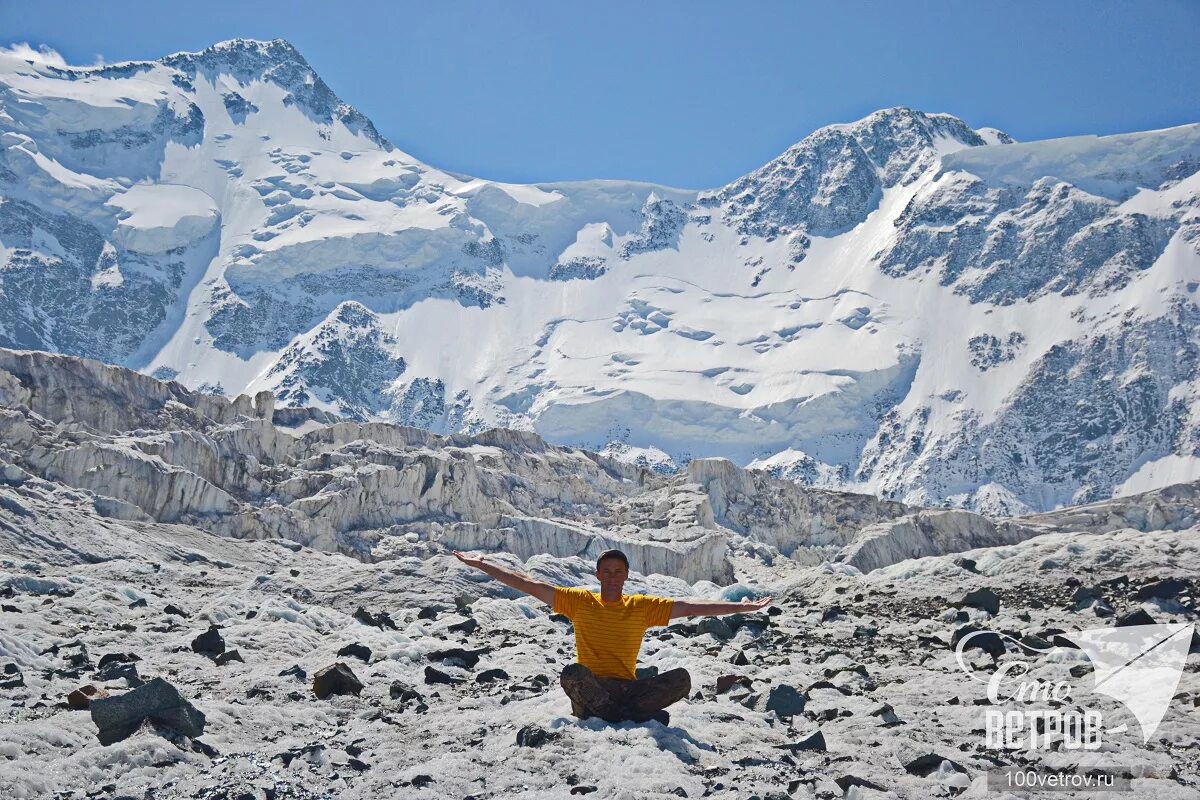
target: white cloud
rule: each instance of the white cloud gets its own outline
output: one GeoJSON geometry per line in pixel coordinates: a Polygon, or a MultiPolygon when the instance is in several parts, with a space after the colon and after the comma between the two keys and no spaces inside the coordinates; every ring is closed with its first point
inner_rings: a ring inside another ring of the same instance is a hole
{"type": "Polygon", "coordinates": [[[38,63],[61,67],[67,66],[64,58],[55,50],[44,44],[34,47],[26,42],[18,42],[8,46],[0,45],[0,55],[9,55],[38,63]]]}

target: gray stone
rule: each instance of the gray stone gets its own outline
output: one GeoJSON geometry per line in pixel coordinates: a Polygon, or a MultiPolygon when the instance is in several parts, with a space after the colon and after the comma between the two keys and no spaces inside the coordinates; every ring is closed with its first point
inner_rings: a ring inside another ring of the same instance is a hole
{"type": "Polygon", "coordinates": [[[98,729],[98,739],[106,746],[130,736],[147,719],[163,724],[190,738],[195,738],[203,734],[206,716],[185,699],[176,688],[161,678],[156,678],[141,686],[120,695],[93,700],[90,705],[91,716],[98,729]]]}
{"type": "Polygon", "coordinates": [[[356,696],[360,694],[364,686],[348,665],[342,662],[337,662],[332,665],[322,669],[315,673],[312,688],[315,695],[320,699],[325,699],[332,695],[350,694],[356,696]]]}

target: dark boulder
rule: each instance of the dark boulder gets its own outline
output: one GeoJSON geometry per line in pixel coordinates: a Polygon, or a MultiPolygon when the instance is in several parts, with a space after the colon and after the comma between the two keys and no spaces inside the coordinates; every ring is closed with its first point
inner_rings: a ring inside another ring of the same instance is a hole
{"type": "Polygon", "coordinates": [[[98,729],[98,739],[106,746],[126,738],[137,730],[144,721],[151,720],[174,730],[183,735],[194,739],[204,733],[205,715],[186,701],[176,688],[161,678],[156,678],[142,686],[120,695],[92,700],[90,704],[90,714],[98,729]]]}
{"type": "Polygon", "coordinates": [[[139,656],[133,653],[107,653],[101,657],[97,665],[97,669],[104,669],[109,663],[134,663],[142,660],[139,656]]]}
{"type": "Polygon", "coordinates": [[[719,676],[716,682],[716,694],[723,694],[727,692],[735,685],[740,685],[748,689],[751,687],[751,679],[744,676],[731,674],[719,676]]]}
{"type": "Polygon", "coordinates": [[[927,753],[911,758],[907,758],[903,764],[904,768],[908,773],[922,777],[926,777],[938,770],[943,762],[948,763],[954,771],[965,774],[967,770],[956,762],[933,753],[927,753]]]}
{"type": "Polygon", "coordinates": [[[90,706],[92,701],[109,697],[109,693],[104,689],[91,684],[87,684],[69,693],[67,697],[67,701],[68,707],[74,710],[87,710],[90,706]]]}
{"type": "Polygon", "coordinates": [[[312,688],[315,695],[320,699],[325,699],[331,695],[360,694],[364,686],[348,665],[342,662],[337,662],[315,673],[312,688]]]}
{"type": "Polygon", "coordinates": [[[426,666],[424,674],[424,680],[426,684],[435,684],[456,685],[462,683],[462,679],[451,676],[430,666],[426,666]]]}
{"type": "Polygon", "coordinates": [[[477,683],[486,683],[498,680],[507,680],[511,677],[505,670],[497,668],[493,668],[484,671],[478,674],[475,679],[477,683]]]}
{"type": "Polygon", "coordinates": [[[366,625],[381,628],[379,629],[389,628],[393,630],[398,630],[394,621],[387,612],[380,612],[377,614],[370,613],[360,605],[353,614],[353,618],[366,625]]]}
{"type": "Polygon", "coordinates": [[[389,691],[391,699],[406,702],[413,700],[419,701],[423,699],[419,692],[414,688],[400,681],[394,681],[391,685],[389,691]]]}
{"type": "Polygon", "coordinates": [[[993,659],[998,658],[1005,653],[1004,642],[997,633],[980,629],[972,625],[966,625],[956,630],[952,638],[951,647],[956,649],[962,640],[967,640],[964,646],[964,650],[979,649],[991,655],[993,659]]]}
{"type": "Polygon", "coordinates": [[[370,648],[356,642],[345,646],[337,651],[337,656],[352,656],[357,658],[366,663],[370,662],[372,652],[370,648]]]}
{"type": "Polygon", "coordinates": [[[215,660],[216,666],[224,666],[229,663],[235,661],[244,663],[244,659],[240,655],[239,650],[233,650],[227,651],[218,656],[215,660]]]}
{"type": "Polygon", "coordinates": [[[1115,623],[1116,627],[1138,626],[1145,625],[1153,625],[1157,623],[1144,609],[1139,608],[1118,618],[1115,623]]]}
{"type": "Polygon", "coordinates": [[[536,725],[529,725],[520,729],[517,733],[516,738],[516,742],[518,746],[527,747],[539,747],[548,742],[556,738],[554,734],[536,725]]]}
{"type": "Polygon", "coordinates": [[[776,749],[784,749],[794,753],[802,751],[819,751],[823,752],[827,749],[825,740],[822,732],[819,730],[800,741],[783,745],[777,745],[776,749]]]}
{"type": "Polygon", "coordinates": [[[788,684],[781,684],[772,688],[766,701],[765,710],[770,711],[775,711],[779,717],[799,715],[803,710],[807,701],[807,697],[788,684]]]}
{"type": "Polygon", "coordinates": [[[427,659],[431,661],[446,661],[457,662],[469,669],[474,669],[482,655],[492,652],[490,647],[484,647],[474,650],[467,650],[460,648],[453,648],[431,652],[427,654],[427,659]]]}
{"type": "Polygon", "coordinates": [[[225,651],[225,642],[220,633],[220,629],[216,624],[210,625],[209,629],[192,640],[191,649],[195,652],[214,658],[225,651]]]}
{"type": "Polygon", "coordinates": [[[1176,597],[1189,591],[1189,585],[1180,579],[1170,578],[1148,583],[1137,590],[1135,598],[1142,601],[1157,598],[1167,599],[1176,597]]]}
{"type": "Polygon", "coordinates": [[[999,613],[1001,602],[1000,597],[991,589],[984,588],[974,590],[966,594],[958,604],[960,606],[979,608],[994,616],[999,613]]]}
{"type": "Polygon", "coordinates": [[[96,670],[95,677],[100,680],[107,681],[122,679],[126,680],[127,684],[132,687],[140,686],[144,683],[138,673],[136,665],[132,663],[110,661],[96,670]]]}

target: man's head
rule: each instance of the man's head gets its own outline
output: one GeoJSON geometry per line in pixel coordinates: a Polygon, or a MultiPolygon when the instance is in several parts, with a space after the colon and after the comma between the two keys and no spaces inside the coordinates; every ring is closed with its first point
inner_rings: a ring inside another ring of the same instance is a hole
{"type": "Polygon", "coordinates": [[[602,597],[609,600],[618,599],[621,595],[624,584],[628,577],[628,559],[622,551],[613,549],[601,553],[597,560],[595,576],[600,583],[602,597]]]}

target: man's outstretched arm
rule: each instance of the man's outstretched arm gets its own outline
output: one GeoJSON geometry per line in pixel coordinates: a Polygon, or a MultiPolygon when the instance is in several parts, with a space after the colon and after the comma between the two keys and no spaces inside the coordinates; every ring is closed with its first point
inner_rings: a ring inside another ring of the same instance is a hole
{"type": "Polygon", "coordinates": [[[706,600],[674,600],[671,615],[671,619],[689,616],[712,616],[759,611],[767,607],[772,601],[771,596],[757,601],[745,600],[738,602],[710,601],[706,600]]]}
{"type": "Polygon", "coordinates": [[[482,557],[475,558],[454,550],[453,555],[464,564],[476,568],[493,578],[515,589],[535,597],[553,607],[555,591],[555,587],[550,584],[533,579],[525,575],[495,564],[486,563],[482,557]]]}

